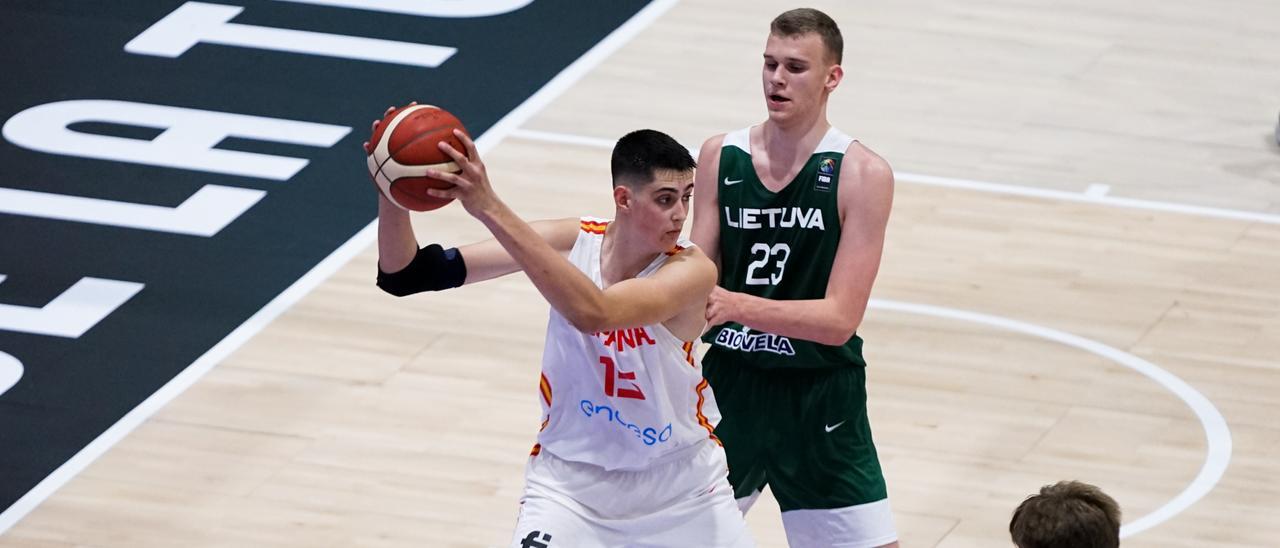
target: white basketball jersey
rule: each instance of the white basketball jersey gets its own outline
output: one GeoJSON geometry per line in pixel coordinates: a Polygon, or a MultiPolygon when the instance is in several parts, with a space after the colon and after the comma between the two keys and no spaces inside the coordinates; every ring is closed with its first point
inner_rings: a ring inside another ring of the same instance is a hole
{"type": "MultiPolygon", "coordinates": [[[[548,324],[540,389],[544,420],[533,454],[545,449],[562,459],[593,464],[609,470],[640,470],[675,452],[715,438],[712,432],[720,417],[712,392],[704,378],[692,341],[682,341],[661,324],[634,327],[599,333],[583,333],[577,329],[552,307],[548,324]]],[[[599,287],[603,287],[600,269],[602,244],[608,220],[584,217],[569,260],[599,287]]],[[[692,243],[682,239],[675,249],[656,258],[637,277],[650,276],[671,256],[692,243]]]]}

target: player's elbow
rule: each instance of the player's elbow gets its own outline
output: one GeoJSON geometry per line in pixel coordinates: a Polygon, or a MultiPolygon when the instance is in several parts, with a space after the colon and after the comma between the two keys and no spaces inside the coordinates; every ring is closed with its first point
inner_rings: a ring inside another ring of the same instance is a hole
{"type": "Polygon", "coordinates": [[[584,311],[566,315],[566,320],[577,330],[584,333],[597,333],[607,329],[608,323],[606,316],[603,314],[587,311],[584,311]]]}
{"type": "Polygon", "coordinates": [[[397,285],[389,283],[380,277],[376,282],[377,287],[387,294],[397,297],[405,297],[416,293],[417,292],[403,285],[397,285]]]}
{"type": "Polygon", "coordinates": [[[826,334],[815,341],[823,345],[832,346],[840,346],[846,343],[852,336],[854,332],[852,331],[842,331],[838,333],[833,332],[826,334]]]}
{"type": "Polygon", "coordinates": [[[398,297],[402,297],[426,291],[439,291],[464,285],[466,277],[466,267],[461,255],[456,249],[444,250],[439,244],[433,244],[425,248],[420,249],[408,264],[392,272],[383,271],[380,264],[375,285],[385,292],[398,297]]]}
{"type": "Polygon", "coordinates": [[[829,326],[820,336],[818,342],[823,345],[836,346],[842,345],[849,341],[854,335],[858,326],[856,322],[843,321],[845,322],[837,322],[829,326]]]}
{"type": "Polygon", "coordinates": [[[584,333],[596,333],[609,328],[609,312],[605,303],[595,299],[574,303],[561,313],[569,323],[577,330],[584,333]]]}

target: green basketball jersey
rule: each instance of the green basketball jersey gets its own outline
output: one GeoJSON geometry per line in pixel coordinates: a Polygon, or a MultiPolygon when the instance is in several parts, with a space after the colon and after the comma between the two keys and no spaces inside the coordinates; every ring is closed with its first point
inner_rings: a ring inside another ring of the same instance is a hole
{"type": "MultiPolygon", "coordinates": [[[[753,168],[748,128],[725,135],[718,172],[720,287],[774,300],[823,299],[841,234],[837,197],[841,162],[852,138],[831,127],[796,177],[777,194],[765,188],[753,168]]],[[[705,359],[764,368],[823,368],[866,366],[862,356],[862,340],[855,334],[842,345],[834,346],[757,331],[732,321],[714,327],[702,338],[711,345],[705,359]]]]}

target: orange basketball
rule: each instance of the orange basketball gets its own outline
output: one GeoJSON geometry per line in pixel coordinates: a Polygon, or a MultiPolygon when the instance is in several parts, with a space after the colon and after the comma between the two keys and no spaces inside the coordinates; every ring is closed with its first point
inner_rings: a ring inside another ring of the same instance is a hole
{"type": "Polygon", "coordinates": [[[452,133],[455,128],[465,131],[460,121],[450,113],[438,107],[429,105],[410,105],[393,110],[385,116],[370,139],[367,158],[370,175],[384,195],[394,204],[404,209],[414,211],[429,211],[446,205],[452,200],[433,197],[425,193],[428,188],[449,188],[454,185],[425,175],[428,169],[457,173],[461,169],[437,145],[442,141],[450,143],[455,149],[465,153],[464,145],[452,133]]]}

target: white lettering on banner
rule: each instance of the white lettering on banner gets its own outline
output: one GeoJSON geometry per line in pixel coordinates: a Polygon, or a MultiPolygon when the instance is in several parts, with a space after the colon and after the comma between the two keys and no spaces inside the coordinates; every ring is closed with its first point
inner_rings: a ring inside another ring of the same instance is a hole
{"type": "Polygon", "coordinates": [[[462,18],[491,16],[512,12],[531,4],[534,0],[279,0],[299,3],[413,15],[417,16],[462,18]]]}
{"type": "Polygon", "coordinates": [[[0,395],[2,395],[15,385],[22,376],[24,371],[22,363],[15,357],[3,351],[0,351],[0,395]]]}
{"type": "Polygon", "coordinates": [[[278,180],[287,180],[309,164],[307,159],[213,148],[225,138],[234,137],[329,148],[350,132],[350,127],[142,103],[110,100],[69,100],[34,106],[16,114],[3,125],[2,133],[5,139],[16,145],[33,150],[49,153],[278,180]],[[69,130],[68,125],[83,122],[103,122],[164,129],[163,133],[151,140],[145,140],[85,133],[69,130]]]}
{"type": "Polygon", "coordinates": [[[177,207],[168,207],[15,189],[0,188],[0,213],[21,215],[171,233],[211,237],[215,235],[264,197],[267,193],[261,190],[236,188],[210,184],[202,187],[177,207]]]}
{"type": "MultiPolygon", "coordinates": [[[[141,290],[145,284],[114,280],[84,277],[44,306],[40,308],[4,304],[0,304],[0,330],[74,338],[78,338],[141,290]]],[[[0,284],[6,277],[0,273],[0,284]]]]}
{"type": "Polygon", "coordinates": [[[400,64],[432,68],[438,67],[457,52],[456,48],[432,45],[232,23],[228,22],[242,12],[244,7],[198,2],[186,2],[144,31],[125,45],[125,51],[135,54],[168,57],[178,57],[201,42],[207,43],[359,60],[400,64]]]}

